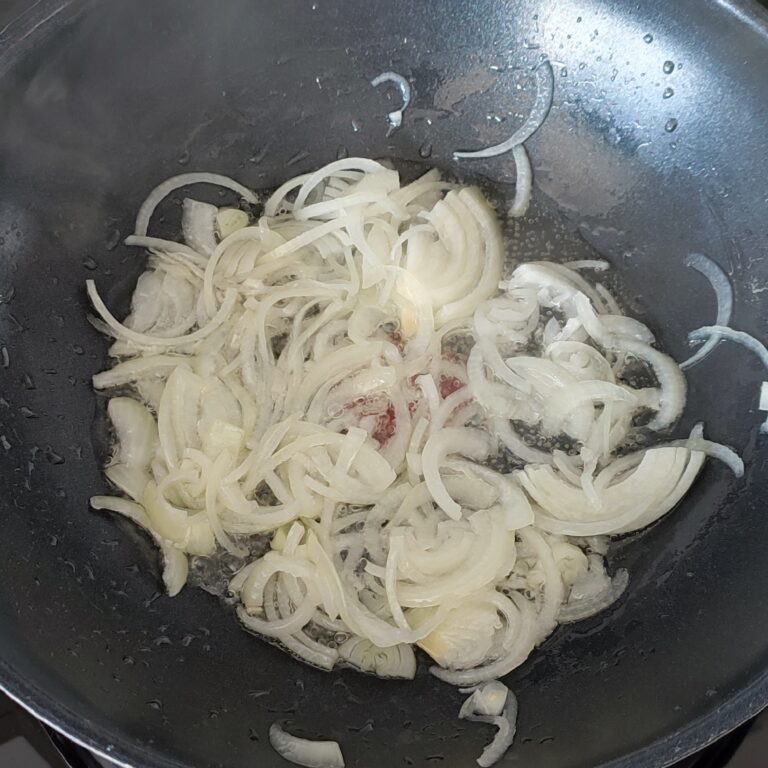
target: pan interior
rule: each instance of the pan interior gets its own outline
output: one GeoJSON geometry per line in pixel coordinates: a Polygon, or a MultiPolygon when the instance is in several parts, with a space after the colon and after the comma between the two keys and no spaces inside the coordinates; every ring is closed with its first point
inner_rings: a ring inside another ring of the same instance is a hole
{"type": "MultiPolygon", "coordinates": [[[[600,253],[616,265],[626,310],[648,323],[676,359],[687,357],[686,331],[714,320],[714,299],[706,282],[683,265],[688,252],[705,252],[730,274],[737,300],[733,326],[765,338],[768,138],[762,128],[768,97],[761,78],[768,65],[765,27],[721,2],[644,3],[642,8],[567,0],[360,4],[353,0],[207,3],[202,0],[116,0],[110,3],[41,3],[1,34],[8,44],[0,57],[0,339],[9,361],[0,368],[0,675],[8,688],[62,727],[118,757],[148,766],[277,764],[265,734],[274,719],[290,721],[297,734],[340,740],[349,766],[471,765],[490,734],[457,721],[460,694],[425,674],[408,683],[379,681],[347,670],[329,675],[302,665],[240,630],[211,595],[189,588],[173,601],[159,594],[157,555],[143,536],[118,520],[89,511],[87,498],[102,490],[103,427],[89,377],[106,365],[106,344],[87,322],[84,281],[95,278],[109,306],[124,310],[144,260],[121,243],[146,192],[161,180],[186,170],[221,171],[258,190],[346,154],[395,159],[406,172],[428,165],[476,179],[502,200],[515,178],[510,156],[456,167],[452,150],[494,143],[513,132],[531,105],[527,71],[546,56],[556,69],[555,106],[530,146],[536,181],[534,211],[509,238],[510,257],[588,258],[600,253]],[[415,91],[402,128],[387,138],[386,114],[396,100],[368,82],[385,69],[406,74],[415,91]]],[[[758,431],[757,398],[765,372],[743,349],[723,344],[689,375],[690,399],[679,433],[704,418],[709,436],[735,446],[747,463],[746,477],[736,483],[721,466],[710,465],[680,508],[648,531],[615,545],[611,564],[630,571],[630,586],[620,605],[605,615],[559,631],[508,681],[521,703],[517,745],[502,765],[518,760],[533,768],[589,768],[608,764],[659,765],[697,747],[765,703],[763,677],[768,649],[768,581],[762,543],[767,451],[758,431]]],[[[172,234],[177,213],[171,201],[164,225],[172,234]]]]}

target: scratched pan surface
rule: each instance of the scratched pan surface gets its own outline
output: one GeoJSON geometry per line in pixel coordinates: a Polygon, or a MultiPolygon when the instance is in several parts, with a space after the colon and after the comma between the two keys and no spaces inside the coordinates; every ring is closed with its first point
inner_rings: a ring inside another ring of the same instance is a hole
{"type": "MultiPolygon", "coordinates": [[[[652,324],[669,352],[684,357],[686,331],[714,319],[714,302],[707,282],[682,265],[689,251],[707,252],[729,272],[736,292],[735,326],[765,338],[768,224],[768,30],[765,11],[744,1],[650,0],[641,4],[584,0],[459,1],[251,0],[121,0],[93,3],[41,1],[0,34],[0,570],[0,682],[10,693],[74,738],[135,767],[284,765],[267,744],[267,728],[276,718],[289,722],[296,733],[340,740],[350,767],[472,766],[491,730],[458,722],[459,694],[423,673],[413,683],[383,682],[347,671],[331,675],[307,668],[239,629],[213,596],[191,588],[173,601],[159,595],[157,557],[144,537],[110,517],[89,512],[87,498],[105,488],[98,471],[104,450],[88,378],[105,364],[105,343],[86,322],[85,278],[94,278],[110,304],[124,308],[143,259],[120,243],[146,190],[167,176],[189,169],[222,171],[255,188],[266,188],[345,153],[427,163],[457,174],[450,151],[481,146],[510,134],[531,104],[527,71],[544,56],[554,62],[556,105],[531,144],[538,207],[509,244],[517,257],[605,254],[618,266],[628,307],[652,324]],[[402,129],[387,139],[384,118],[396,99],[367,81],[388,68],[410,77],[415,95],[402,129]]],[[[690,407],[679,431],[704,416],[709,435],[738,447],[747,462],[746,478],[738,482],[711,464],[680,508],[649,531],[616,546],[611,565],[630,568],[630,588],[609,614],[558,631],[508,682],[521,699],[518,741],[501,765],[540,768],[663,766],[708,742],[760,709],[768,699],[768,568],[766,556],[766,442],[758,437],[757,392],[765,373],[743,349],[724,344],[690,375],[690,407]]],[[[509,157],[473,164],[471,171],[503,195],[515,176],[509,157]]]]}

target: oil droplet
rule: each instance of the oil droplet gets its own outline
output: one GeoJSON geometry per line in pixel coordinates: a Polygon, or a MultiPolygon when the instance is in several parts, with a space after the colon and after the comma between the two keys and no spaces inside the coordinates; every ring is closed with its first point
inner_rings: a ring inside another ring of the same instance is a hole
{"type": "Polygon", "coordinates": [[[431,157],[433,149],[431,142],[424,142],[419,148],[418,153],[421,158],[426,159],[431,157]]]}
{"type": "Polygon", "coordinates": [[[668,75],[674,71],[675,65],[671,60],[666,60],[663,65],[663,72],[668,75]]]}
{"type": "Polygon", "coordinates": [[[585,62],[581,62],[580,64],[579,62],[578,69],[580,70],[584,70],[586,66],[586,64],[585,62]]]}
{"type": "Polygon", "coordinates": [[[153,699],[146,702],[147,706],[153,709],[158,711],[162,709],[162,702],[158,699],[153,699]]]}
{"type": "Polygon", "coordinates": [[[668,88],[665,88],[662,95],[664,99],[668,99],[672,97],[674,94],[674,90],[670,87],[666,87],[668,88]]]}
{"type": "Polygon", "coordinates": [[[644,35],[643,40],[646,44],[650,44],[652,43],[654,39],[652,34],[648,33],[649,34],[644,35]]]}
{"type": "Polygon", "coordinates": [[[678,126],[678,122],[676,118],[670,118],[665,125],[665,132],[671,133],[676,130],[678,126]]]}
{"type": "Polygon", "coordinates": [[[563,77],[567,77],[568,75],[568,71],[566,67],[562,67],[560,71],[560,76],[563,77]]]}
{"type": "Polygon", "coordinates": [[[581,23],[582,21],[582,17],[580,16],[578,16],[576,20],[576,23],[581,23]]]}

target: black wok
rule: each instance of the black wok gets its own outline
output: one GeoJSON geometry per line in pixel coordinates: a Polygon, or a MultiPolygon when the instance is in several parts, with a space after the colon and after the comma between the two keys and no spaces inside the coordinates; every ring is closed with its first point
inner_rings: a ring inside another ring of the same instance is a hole
{"type": "MultiPolygon", "coordinates": [[[[144,536],[112,517],[89,510],[88,497],[105,489],[99,470],[106,446],[89,377],[106,364],[106,343],[87,322],[84,280],[93,276],[111,306],[124,310],[143,258],[120,244],[145,193],[160,180],[186,169],[218,170],[260,189],[346,153],[433,164],[456,173],[451,150],[482,146],[509,135],[531,104],[526,71],[546,55],[556,71],[555,106],[530,146],[535,171],[537,211],[521,225],[517,256],[604,254],[622,274],[626,305],[655,328],[664,346],[680,359],[687,355],[686,332],[714,319],[714,300],[707,282],[683,266],[686,253],[704,251],[729,271],[736,293],[735,326],[765,339],[768,334],[763,292],[768,284],[768,14],[748,0],[647,0],[641,4],[592,0],[357,1],[353,0],[119,0],[80,2],[39,0],[0,34],[0,348],[0,552],[0,682],[7,691],[55,727],[126,764],[144,767],[282,765],[265,737],[271,721],[289,721],[295,733],[340,740],[350,767],[471,766],[491,731],[457,721],[460,694],[424,673],[409,683],[380,681],[348,671],[330,674],[308,668],[239,629],[214,596],[189,587],[173,601],[159,594],[157,556],[144,536]],[[385,117],[396,97],[369,85],[371,77],[390,68],[410,77],[415,95],[403,128],[387,139],[385,117]]],[[[708,435],[737,447],[748,467],[738,482],[712,462],[679,509],[646,532],[616,545],[610,565],[629,568],[631,585],[619,604],[604,615],[560,630],[507,681],[521,699],[518,741],[501,765],[534,768],[665,766],[733,728],[768,703],[768,553],[766,516],[768,439],[758,436],[757,390],[766,373],[745,350],[725,343],[689,374],[690,403],[679,432],[706,418],[708,435]]],[[[515,177],[510,158],[462,165],[494,189],[505,190],[515,177]]],[[[164,227],[177,226],[171,202],[164,227]]]]}

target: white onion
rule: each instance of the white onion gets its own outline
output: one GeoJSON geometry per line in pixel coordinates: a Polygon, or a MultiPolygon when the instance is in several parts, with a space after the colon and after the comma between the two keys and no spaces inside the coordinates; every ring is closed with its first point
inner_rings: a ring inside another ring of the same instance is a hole
{"type": "Polygon", "coordinates": [[[154,529],[149,518],[141,505],[118,497],[102,496],[92,496],[90,502],[92,509],[114,511],[126,517],[149,533],[153,538],[160,549],[163,559],[163,580],[168,594],[172,597],[178,594],[187,581],[188,571],[188,561],[186,555],[179,549],[173,546],[159,535],[154,529]]]}
{"type": "Polygon", "coordinates": [[[740,456],[731,448],[725,445],[704,439],[700,433],[695,435],[696,427],[687,440],[673,441],[668,444],[683,446],[692,451],[700,452],[718,460],[725,464],[737,478],[742,477],[744,473],[744,463],[740,456]]]}
{"type": "Polygon", "coordinates": [[[98,313],[119,338],[123,338],[138,345],[153,347],[169,347],[194,343],[205,338],[222,325],[232,311],[237,300],[237,294],[232,288],[228,291],[223,302],[215,316],[204,326],[195,331],[184,336],[176,337],[154,337],[136,332],[118,322],[109,311],[96,290],[94,281],[88,279],[86,283],[89,297],[98,313]]]}
{"type": "MultiPolygon", "coordinates": [[[[124,388],[106,406],[117,438],[105,475],[126,498],[94,497],[92,505],[125,515],[152,534],[164,557],[163,578],[171,595],[187,581],[187,555],[209,557],[222,553],[242,564],[228,586],[241,624],[310,664],[329,671],[339,662],[382,677],[414,678],[417,644],[437,663],[432,674],[454,685],[481,685],[462,713],[497,725],[500,732],[478,761],[487,766],[501,756],[513,737],[516,703],[496,679],[518,667],[561,621],[574,621],[609,606],[627,586],[625,571],[609,579],[602,564],[608,536],[641,529],[669,511],[691,487],[707,455],[722,459],[739,475],[744,466],[733,450],[705,439],[699,426],[686,438],[626,454],[640,411],[655,410],[651,430],[671,425],[685,405],[685,383],[677,364],[657,349],[650,329],[623,314],[611,294],[578,272],[606,268],[602,261],[521,263],[501,285],[504,247],[496,214],[479,190],[442,182],[436,170],[402,187],[397,172],[365,158],[347,158],[286,182],[266,202],[262,216],[253,222],[246,212],[185,200],[182,227],[187,245],[145,236],[154,205],[172,188],[213,178],[185,175],[157,188],[142,209],[133,242],[150,250],[149,267],[137,282],[128,317],[121,323],[110,313],[90,280],[86,286],[116,365],[92,379],[95,389],[124,388]],[[620,376],[629,356],[652,368],[660,386],[632,388],[620,376]],[[520,470],[499,469],[512,452],[520,470]],[[515,430],[525,431],[540,447],[528,446],[515,430]]],[[[306,765],[337,765],[338,747],[297,740],[276,728],[273,735],[288,757],[306,765]]],[[[531,193],[526,150],[517,142],[518,186],[511,216],[524,211],[531,193]]],[[[544,117],[552,70],[547,63],[536,72],[541,86],[527,132],[544,117]]],[[[733,335],[768,360],[762,345],[718,326],[693,333],[694,339],[733,335]]]]}
{"type": "Polygon", "coordinates": [[[516,730],[516,724],[518,707],[516,697],[502,684],[497,681],[492,681],[484,685],[471,694],[462,706],[458,717],[467,720],[495,725],[498,730],[492,742],[484,749],[482,754],[476,761],[481,768],[488,768],[498,762],[513,743],[516,730]],[[489,697],[501,698],[502,689],[505,704],[502,711],[489,710],[487,704],[489,697]]]}
{"type": "Polygon", "coordinates": [[[341,658],[354,667],[363,671],[372,673],[379,677],[412,679],[416,672],[416,661],[411,645],[401,644],[387,648],[379,648],[366,639],[358,637],[351,637],[338,647],[341,658]]]}
{"type": "Polygon", "coordinates": [[[391,82],[399,89],[402,97],[402,106],[397,110],[393,111],[388,114],[388,120],[392,130],[400,127],[402,123],[403,113],[405,109],[409,106],[411,99],[411,88],[407,79],[401,75],[388,71],[377,76],[371,81],[371,85],[375,87],[386,82],[391,82]]]}
{"type": "Polygon", "coordinates": [[[237,231],[248,226],[249,222],[249,217],[247,213],[239,209],[229,208],[222,208],[217,211],[215,223],[215,230],[220,240],[224,240],[232,234],[237,231]]]}
{"type": "MultiPolygon", "coordinates": [[[[689,255],[686,259],[686,265],[696,270],[709,280],[715,293],[717,304],[717,310],[715,324],[719,326],[728,326],[731,319],[733,307],[733,291],[729,278],[722,268],[711,259],[701,254],[695,253],[689,255]]],[[[681,369],[685,370],[704,360],[719,342],[719,337],[711,336],[703,346],[687,359],[680,364],[681,369]]]]}
{"type": "Polygon", "coordinates": [[[516,218],[525,215],[530,204],[532,193],[532,170],[530,160],[524,145],[521,143],[516,145],[511,149],[516,166],[516,176],[515,197],[509,211],[509,215],[516,218]]]}
{"type": "Polygon", "coordinates": [[[718,325],[702,327],[689,333],[688,337],[691,344],[713,339],[718,340],[727,340],[741,345],[754,353],[759,359],[764,366],[768,369],[768,350],[765,345],[754,337],[747,333],[718,325]]]}
{"type": "Polygon", "coordinates": [[[197,266],[205,266],[206,261],[205,256],[187,245],[154,237],[135,235],[130,235],[124,241],[127,246],[142,247],[156,253],[179,254],[185,257],[193,264],[197,266]]]}
{"type": "Polygon", "coordinates": [[[422,456],[422,463],[425,480],[432,496],[450,518],[457,519],[461,516],[461,508],[449,495],[440,474],[440,469],[449,454],[454,453],[459,453],[479,461],[483,460],[488,456],[489,446],[487,438],[478,432],[467,429],[447,428],[441,432],[430,437],[425,444],[422,456]]]}
{"type": "Polygon", "coordinates": [[[216,206],[189,198],[185,198],[182,207],[182,231],[185,242],[198,253],[210,255],[216,247],[216,239],[215,232],[218,210],[216,206]]]}
{"type": "Polygon", "coordinates": [[[258,199],[252,191],[235,181],[225,176],[211,173],[190,173],[176,176],[168,179],[153,189],[142,205],[138,213],[134,229],[134,233],[139,236],[146,235],[151,217],[158,204],[166,197],[177,189],[190,185],[203,183],[226,188],[235,192],[248,202],[252,204],[258,204],[258,199]]]}
{"type": "Polygon", "coordinates": [[[462,689],[462,693],[471,692],[472,696],[467,699],[460,710],[459,717],[463,718],[468,714],[476,714],[488,716],[496,716],[501,715],[508,698],[509,690],[504,684],[498,681],[491,681],[472,690],[462,689]]]}
{"type": "Polygon", "coordinates": [[[270,726],[269,733],[270,744],[281,757],[294,764],[308,768],[344,768],[345,763],[338,743],[334,741],[314,741],[300,738],[287,733],[278,723],[274,723],[270,726]]]}
{"type": "Polygon", "coordinates": [[[584,578],[573,585],[568,599],[561,609],[557,620],[562,623],[569,623],[579,621],[591,617],[613,604],[624,592],[628,584],[628,572],[624,569],[618,570],[613,578],[607,576],[601,557],[597,555],[589,555],[589,571],[584,578]]]}
{"type": "Polygon", "coordinates": [[[476,159],[494,157],[509,151],[528,140],[541,126],[546,118],[552,105],[554,90],[554,76],[551,64],[547,59],[537,66],[534,72],[537,90],[535,102],[527,119],[513,134],[510,138],[497,145],[476,151],[454,151],[454,159],[476,159]]]}

